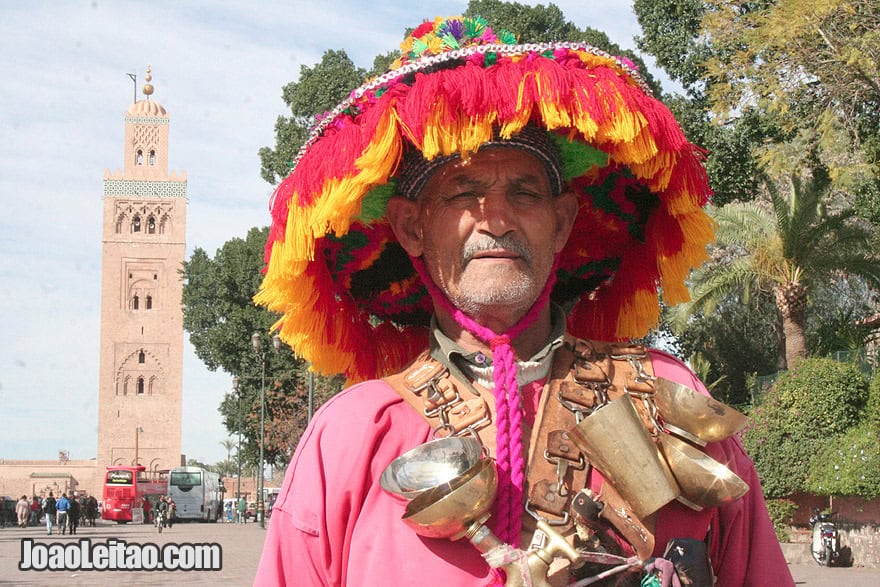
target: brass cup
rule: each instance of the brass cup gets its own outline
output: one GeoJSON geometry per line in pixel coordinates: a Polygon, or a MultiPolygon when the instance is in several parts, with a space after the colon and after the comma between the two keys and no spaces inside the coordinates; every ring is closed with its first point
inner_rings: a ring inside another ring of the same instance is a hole
{"type": "Polygon", "coordinates": [[[660,433],[659,437],[661,449],[678,483],[684,498],[683,503],[691,507],[695,504],[698,508],[715,507],[732,502],[741,497],[749,490],[749,486],[726,466],[687,443],[672,435],[660,433]]]}
{"type": "Polygon", "coordinates": [[[587,456],[589,460],[617,490],[639,518],[645,518],[679,496],[680,492],[672,473],[661,456],[658,448],[644,427],[629,397],[622,396],[594,412],[570,430],[574,442],[587,456]]]}
{"type": "Polygon", "coordinates": [[[392,461],[380,476],[380,484],[386,491],[407,499],[412,499],[427,490],[446,483],[468,471],[482,458],[482,448],[479,442],[472,438],[446,437],[419,445],[392,461]]]}
{"type": "Polygon", "coordinates": [[[497,476],[494,461],[484,458],[463,474],[454,478],[448,482],[423,492],[407,504],[403,520],[421,536],[456,540],[462,537],[474,524],[481,525],[490,517],[490,511],[495,499],[497,488],[497,476]]]}
{"type": "Polygon", "coordinates": [[[749,421],[746,416],[732,408],[692,389],[664,378],[656,378],[654,400],[663,420],[666,430],[702,446],[710,442],[718,442],[742,430],[749,421]]]}

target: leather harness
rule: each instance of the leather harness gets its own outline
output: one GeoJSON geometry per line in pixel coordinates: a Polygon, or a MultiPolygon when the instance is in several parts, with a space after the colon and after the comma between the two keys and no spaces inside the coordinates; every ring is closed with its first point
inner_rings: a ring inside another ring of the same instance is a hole
{"type": "MultiPolygon", "coordinates": [[[[588,486],[591,469],[584,454],[572,442],[568,430],[590,414],[593,410],[626,393],[633,399],[643,398],[653,393],[653,369],[645,347],[578,339],[566,334],[562,346],[555,351],[550,373],[544,388],[533,427],[523,426],[524,444],[528,446],[526,477],[526,510],[531,516],[524,517],[524,532],[535,529],[535,518],[545,519],[564,534],[574,529],[569,512],[573,496],[588,486]]],[[[436,437],[473,434],[489,449],[490,455],[495,455],[494,418],[494,399],[491,391],[453,374],[451,369],[425,351],[403,371],[384,380],[427,421],[436,437]]],[[[601,488],[602,516],[618,530],[640,558],[648,558],[654,549],[653,517],[641,521],[609,483],[603,483],[601,488]]],[[[651,430],[653,418],[646,402],[633,401],[645,426],[651,430]]]]}

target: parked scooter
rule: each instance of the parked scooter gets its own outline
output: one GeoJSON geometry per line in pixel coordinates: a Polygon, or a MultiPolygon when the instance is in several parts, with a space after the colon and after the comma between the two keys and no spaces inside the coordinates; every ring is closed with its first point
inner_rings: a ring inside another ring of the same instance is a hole
{"type": "Polygon", "coordinates": [[[832,513],[820,513],[818,509],[814,509],[810,521],[812,525],[812,531],[811,552],[813,557],[817,563],[823,566],[833,566],[838,564],[840,556],[840,539],[838,530],[833,522],[831,521],[832,513]]]}

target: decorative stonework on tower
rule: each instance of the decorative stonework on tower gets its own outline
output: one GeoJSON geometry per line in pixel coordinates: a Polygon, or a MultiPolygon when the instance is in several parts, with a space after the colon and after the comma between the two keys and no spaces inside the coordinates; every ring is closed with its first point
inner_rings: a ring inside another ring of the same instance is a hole
{"type": "Polygon", "coordinates": [[[102,287],[97,470],[99,477],[107,466],[139,463],[153,471],[166,470],[181,464],[182,376],[183,337],[180,270],[185,258],[186,199],[186,174],[168,173],[169,116],[163,106],[150,98],[154,90],[149,66],[143,90],[144,99],[135,102],[125,114],[124,168],[113,173],[106,169],[104,178],[102,287]]]}

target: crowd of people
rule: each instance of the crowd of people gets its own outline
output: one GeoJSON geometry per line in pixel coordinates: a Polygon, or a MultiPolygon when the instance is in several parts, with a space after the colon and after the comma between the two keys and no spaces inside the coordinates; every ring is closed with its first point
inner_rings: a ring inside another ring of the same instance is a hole
{"type": "Polygon", "coordinates": [[[75,535],[80,524],[94,527],[99,513],[98,501],[94,496],[80,495],[75,491],[70,495],[63,491],[57,498],[51,490],[47,495],[29,497],[22,495],[12,506],[13,500],[0,496],[0,527],[15,526],[25,528],[45,523],[47,534],[51,535],[54,527],[58,533],[75,535]]]}

